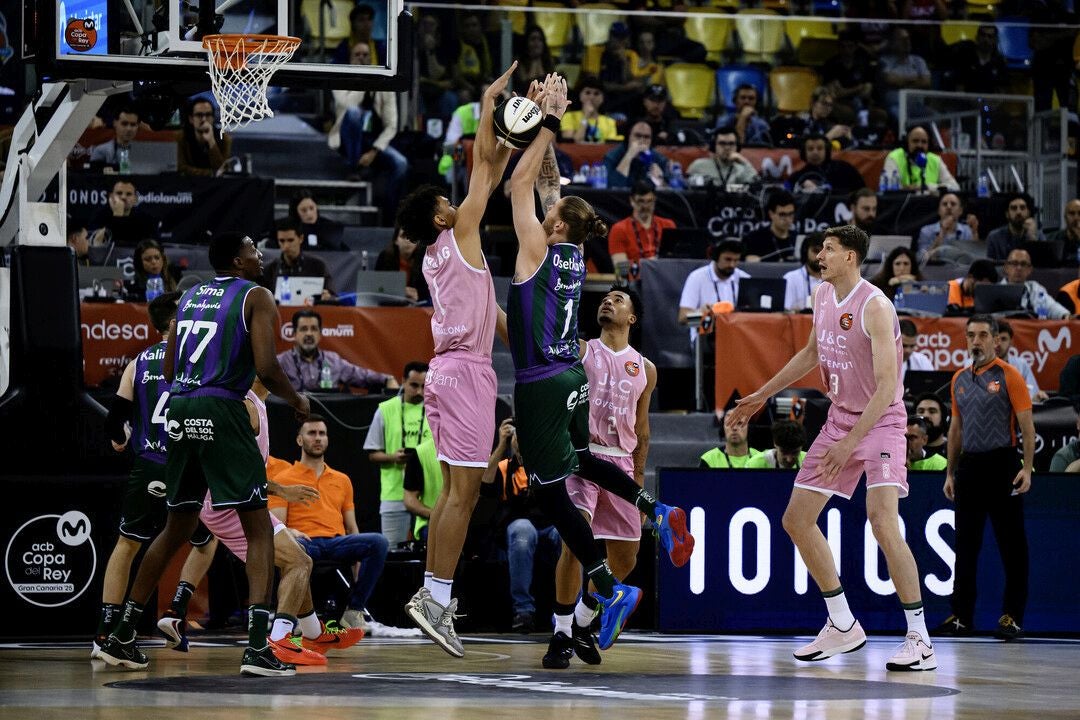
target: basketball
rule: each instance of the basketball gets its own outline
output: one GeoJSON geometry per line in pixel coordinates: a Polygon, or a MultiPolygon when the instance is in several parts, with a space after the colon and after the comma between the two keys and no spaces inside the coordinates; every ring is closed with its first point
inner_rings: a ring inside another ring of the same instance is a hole
{"type": "Polygon", "coordinates": [[[496,107],[493,120],[494,133],[498,142],[504,146],[517,149],[522,149],[528,146],[538,133],[543,115],[541,110],[537,104],[525,97],[516,96],[505,100],[496,107]]]}

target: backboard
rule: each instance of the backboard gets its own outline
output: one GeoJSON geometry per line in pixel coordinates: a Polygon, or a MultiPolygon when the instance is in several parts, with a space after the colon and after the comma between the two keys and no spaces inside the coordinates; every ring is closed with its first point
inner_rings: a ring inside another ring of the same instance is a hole
{"type": "Polygon", "coordinates": [[[226,33],[289,35],[301,38],[301,45],[294,58],[274,75],[271,85],[357,89],[405,90],[410,85],[412,61],[411,16],[403,12],[403,0],[362,0],[355,4],[350,0],[26,0],[27,12],[39,12],[37,27],[42,28],[36,57],[43,76],[49,79],[76,78],[123,79],[147,81],[208,81],[207,55],[201,44],[203,36],[226,33]],[[372,65],[350,64],[351,15],[361,36],[367,35],[372,65]]]}

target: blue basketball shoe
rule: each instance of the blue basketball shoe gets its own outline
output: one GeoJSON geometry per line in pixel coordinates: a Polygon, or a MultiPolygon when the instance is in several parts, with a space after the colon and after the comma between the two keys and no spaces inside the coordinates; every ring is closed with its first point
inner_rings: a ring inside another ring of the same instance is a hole
{"type": "Polygon", "coordinates": [[[681,508],[669,506],[656,501],[655,510],[654,525],[662,545],[668,553],[672,563],[676,567],[681,567],[687,563],[692,554],[695,542],[694,538],[687,529],[686,514],[681,508]]]}
{"type": "Polygon", "coordinates": [[[611,597],[606,598],[597,593],[592,594],[600,602],[601,612],[601,625],[598,642],[600,650],[608,650],[615,642],[629,618],[636,609],[641,599],[641,590],[637,587],[621,584],[615,584],[611,597]]]}

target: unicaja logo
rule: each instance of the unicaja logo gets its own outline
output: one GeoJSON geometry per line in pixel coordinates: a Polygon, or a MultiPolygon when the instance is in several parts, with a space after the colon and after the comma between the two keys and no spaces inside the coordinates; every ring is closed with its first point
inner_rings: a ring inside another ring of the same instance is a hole
{"type": "Polygon", "coordinates": [[[72,602],[86,590],[94,576],[96,568],[96,551],[91,535],[91,521],[87,515],[76,509],[59,515],[53,514],[39,516],[27,521],[15,531],[7,545],[5,556],[6,577],[13,590],[26,602],[39,607],[59,607],[72,602]]]}

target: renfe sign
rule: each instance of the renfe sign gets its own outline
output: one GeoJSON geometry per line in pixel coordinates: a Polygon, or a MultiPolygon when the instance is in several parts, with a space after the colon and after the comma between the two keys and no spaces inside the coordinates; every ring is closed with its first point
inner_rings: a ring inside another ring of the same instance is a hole
{"type": "MultiPolygon", "coordinates": [[[[731,631],[814,632],[825,622],[826,610],[817,588],[780,523],[794,479],[794,471],[702,470],[660,469],[659,478],[660,495],[666,503],[684,507],[697,545],[688,566],[677,570],[661,557],[657,578],[659,630],[666,631],[726,632],[731,631]]],[[[1030,596],[1023,628],[1030,633],[1080,633],[1080,575],[1075,571],[1080,549],[1080,476],[1037,473],[1025,502],[1030,561],[1030,596]]],[[[862,484],[850,502],[834,497],[822,514],[819,524],[828,541],[853,611],[866,630],[903,631],[903,616],[882,554],[875,541],[865,513],[865,490],[862,484]]],[[[949,614],[948,598],[952,591],[955,538],[953,505],[942,496],[943,473],[911,473],[911,495],[900,501],[901,527],[916,558],[929,625],[933,627],[949,614]]],[[[992,630],[1000,615],[1003,577],[996,547],[988,527],[980,564],[976,628],[992,630]]]]}

